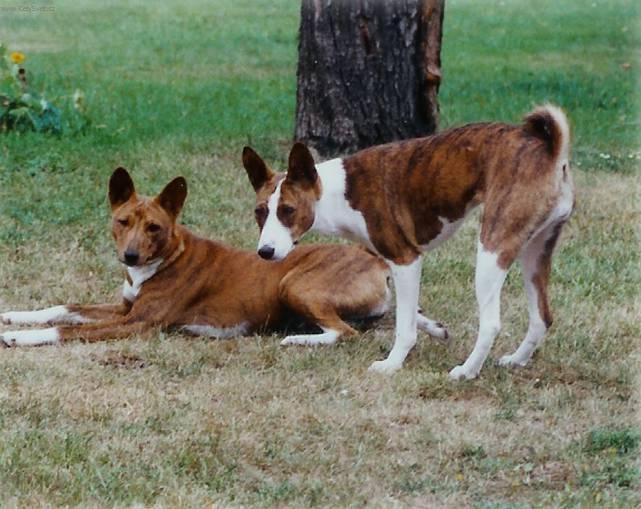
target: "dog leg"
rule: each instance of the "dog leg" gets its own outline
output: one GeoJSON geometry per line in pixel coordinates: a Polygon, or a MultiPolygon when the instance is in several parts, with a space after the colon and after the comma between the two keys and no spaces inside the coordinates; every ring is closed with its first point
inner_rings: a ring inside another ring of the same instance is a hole
{"type": "Polygon", "coordinates": [[[11,311],[0,314],[0,319],[3,324],[11,324],[15,325],[30,324],[47,324],[64,323],[75,324],[88,323],[97,320],[113,319],[127,313],[128,309],[127,305],[98,304],[100,305],[61,305],[34,311],[11,311]]]}
{"type": "Polygon", "coordinates": [[[422,266],[422,257],[420,256],[408,265],[397,265],[388,261],[392,274],[396,293],[396,318],[395,339],[393,347],[386,360],[374,362],[370,367],[369,371],[390,374],[401,368],[404,360],[416,343],[417,327],[417,314],[420,285],[420,278],[422,266]]]}
{"type": "Polygon", "coordinates": [[[53,327],[45,329],[26,330],[14,331],[7,331],[0,334],[0,342],[4,343],[5,346],[37,346],[54,344],[58,344],[60,341],[60,333],[58,327],[53,327]]]}
{"type": "MultiPolygon", "coordinates": [[[[325,283],[327,275],[315,280],[313,278],[319,276],[319,271],[314,272],[298,268],[289,272],[281,281],[279,287],[279,298],[285,306],[309,323],[319,326],[324,332],[317,334],[290,335],[281,341],[281,346],[296,345],[304,345],[309,346],[334,344],[341,336],[355,335],[356,331],[345,322],[338,313],[348,303],[362,295],[353,293],[357,290],[343,283],[342,291],[338,291],[325,283]]],[[[360,285],[355,285],[358,289],[360,285]]]]}
{"type": "Polygon", "coordinates": [[[0,314],[0,318],[3,324],[42,324],[62,322],[75,323],[82,323],[82,317],[70,311],[68,306],[59,305],[40,310],[30,311],[11,311],[0,314]]]}
{"type": "Polygon", "coordinates": [[[452,380],[471,379],[477,377],[484,362],[500,329],[500,293],[508,270],[500,267],[498,263],[498,254],[486,251],[479,239],[477,254],[477,261],[475,279],[476,296],[479,308],[479,331],[474,349],[463,365],[457,366],[450,371],[449,376],[452,380]]]}
{"type": "Polygon", "coordinates": [[[449,342],[450,337],[447,328],[441,323],[431,319],[424,316],[420,310],[417,313],[417,328],[426,332],[431,336],[445,343],[449,342]]]}
{"type": "Polygon", "coordinates": [[[280,344],[283,346],[296,345],[316,346],[317,345],[332,345],[341,337],[354,335],[358,333],[339,317],[335,309],[330,306],[326,306],[324,310],[322,308],[313,306],[306,306],[304,311],[300,308],[293,310],[298,313],[309,322],[317,324],[323,331],[323,333],[317,334],[307,334],[287,336],[280,344]]]}
{"type": "Polygon", "coordinates": [[[499,361],[500,366],[521,367],[526,365],[534,352],[543,341],[545,333],[552,323],[552,315],[549,307],[547,289],[551,267],[552,252],[560,233],[560,226],[556,225],[548,228],[535,237],[525,249],[521,257],[524,285],[528,301],[529,323],[528,330],[524,340],[513,354],[503,356],[499,361]]]}
{"type": "Polygon", "coordinates": [[[283,346],[296,345],[314,346],[321,345],[330,345],[335,344],[338,339],[342,334],[338,331],[322,327],[323,333],[318,334],[300,335],[291,335],[282,340],[280,344],[283,346]]]}
{"type": "Polygon", "coordinates": [[[61,343],[72,340],[82,340],[86,342],[93,342],[111,339],[120,339],[144,332],[151,325],[142,321],[135,321],[123,318],[111,321],[74,325],[66,325],[44,329],[12,331],[7,331],[0,334],[0,340],[7,346],[38,346],[61,343]]]}
{"type": "Polygon", "coordinates": [[[122,304],[109,304],[87,305],[73,305],[67,306],[71,312],[82,320],[82,322],[73,322],[76,323],[86,323],[102,321],[111,321],[125,316],[130,310],[132,306],[131,302],[123,299],[122,304]]]}

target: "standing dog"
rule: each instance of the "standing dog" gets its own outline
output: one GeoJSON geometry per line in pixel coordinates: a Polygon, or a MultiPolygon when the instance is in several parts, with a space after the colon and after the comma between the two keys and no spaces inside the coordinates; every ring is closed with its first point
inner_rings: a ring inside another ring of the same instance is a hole
{"type": "Polygon", "coordinates": [[[0,315],[4,324],[66,324],[45,329],[8,331],[0,334],[0,340],[10,346],[32,346],[81,339],[89,342],[121,338],[144,332],[154,326],[173,327],[198,335],[217,337],[230,337],[279,326],[293,315],[321,328],[321,334],[289,336],[284,343],[333,343],[341,336],[356,332],[342,318],[371,318],[379,316],[386,310],[388,298],[388,269],[383,261],[359,248],[347,246],[306,246],[296,250],[287,259],[275,264],[261,259],[253,253],[236,249],[198,237],[176,222],[187,194],[186,180],[180,176],[171,182],[153,199],[138,196],[127,170],[117,168],[110,179],[109,194],[112,212],[112,231],[119,259],[128,269],[123,288],[123,303],[119,305],[79,305],[57,306],[37,311],[7,312],[0,315]]]}
{"type": "Polygon", "coordinates": [[[574,208],[574,191],[569,166],[570,132],[565,114],[557,107],[546,105],[527,115],[521,125],[498,123],[476,123],[457,128],[432,136],[373,147],[344,158],[330,160],[316,166],[308,149],[302,143],[295,144],[290,153],[286,176],[274,176],[250,148],[244,150],[244,164],[257,195],[256,219],[261,229],[258,252],[264,259],[283,259],[302,235],[310,229],[356,239],[384,258],[391,269],[397,294],[395,343],[387,359],[372,363],[370,370],[389,373],[398,370],[416,341],[417,315],[422,253],[435,248],[454,234],[469,211],[483,203],[477,254],[475,286],[480,315],[479,331],[475,347],[465,363],[449,372],[452,379],[477,377],[500,328],[500,294],[508,269],[517,258],[521,260],[529,307],[529,327],[525,338],[515,353],[501,357],[500,364],[510,366],[525,365],[541,342],[552,321],[547,295],[552,253],[563,225],[574,208]]]}

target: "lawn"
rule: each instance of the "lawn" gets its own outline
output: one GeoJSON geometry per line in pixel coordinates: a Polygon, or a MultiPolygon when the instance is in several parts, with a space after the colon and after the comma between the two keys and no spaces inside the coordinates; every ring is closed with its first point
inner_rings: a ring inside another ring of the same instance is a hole
{"type": "MultiPolygon", "coordinates": [[[[447,323],[454,340],[448,348],[423,336],[402,371],[389,379],[367,373],[367,365],[388,353],[394,332],[392,315],[353,341],[330,348],[279,348],[277,334],[214,342],[158,332],[124,341],[32,349],[0,349],[0,507],[205,507],[452,507],[497,508],[580,507],[637,507],[641,504],[639,339],[641,335],[639,248],[639,71],[641,36],[638,2],[631,0],[596,1],[448,0],[443,43],[442,127],[483,118],[516,121],[535,104],[551,100],[567,109],[574,132],[573,161],[578,206],[556,252],[551,287],[555,323],[529,368],[513,371],[497,368],[493,362],[519,343],[527,327],[526,305],[518,269],[511,272],[503,294],[503,329],[479,380],[452,384],[445,374],[472,350],[477,324],[473,287],[476,223],[470,219],[454,240],[425,258],[421,302],[431,316],[447,323]]],[[[0,37],[10,50],[22,51],[35,86],[68,115],[75,88],[84,90],[92,124],[86,132],[60,136],[2,134],[0,141],[0,310],[27,309],[69,302],[97,302],[116,299],[123,279],[108,233],[107,179],[117,165],[129,168],[140,190],[152,195],[177,174],[185,175],[191,188],[182,220],[197,232],[251,249],[258,238],[252,215],[253,196],[240,163],[240,150],[248,142],[276,167],[282,167],[293,132],[298,2],[257,0],[99,2],[54,0],[55,12],[30,13],[1,10],[0,37]]]]}

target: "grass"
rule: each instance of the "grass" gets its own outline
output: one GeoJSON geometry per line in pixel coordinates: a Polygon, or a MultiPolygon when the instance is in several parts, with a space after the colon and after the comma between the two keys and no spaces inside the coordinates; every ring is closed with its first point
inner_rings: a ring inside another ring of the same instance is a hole
{"type": "MultiPolygon", "coordinates": [[[[634,94],[639,60],[639,10],[635,1],[554,2],[496,1],[479,3],[459,0],[447,3],[443,53],[444,80],[440,96],[443,126],[481,119],[516,120],[533,105],[549,99],[567,108],[575,132],[574,161],[579,207],[564,233],[555,260],[551,291],[556,323],[530,367],[516,371],[499,370],[492,362],[517,345],[526,329],[526,305],[517,269],[510,274],[503,296],[503,331],[479,380],[452,385],[445,374],[471,351],[477,324],[472,282],[476,225],[470,220],[455,239],[425,259],[421,302],[430,315],[447,322],[454,339],[450,348],[423,338],[400,373],[390,379],[368,375],[365,367],[388,352],[393,332],[392,316],[354,341],[325,349],[280,349],[277,334],[215,342],[159,332],[127,341],[26,350],[0,350],[0,505],[8,507],[250,506],[261,507],[469,507],[480,508],[579,507],[637,507],[640,503],[638,379],[640,325],[638,96],[634,94]]],[[[290,2],[113,2],[105,5],[57,0],[54,13],[3,13],[0,23],[8,47],[25,52],[34,83],[64,109],[75,87],[85,90],[94,126],[82,136],[3,135],[0,151],[0,309],[32,308],[74,301],[94,302],[115,299],[122,281],[107,229],[106,180],[116,164],[128,166],[142,192],[153,193],[176,174],[184,174],[192,186],[182,220],[197,231],[251,249],[255,243],[251,191],[239,163],[240,148],[249,142],[278,167],[282,165],[293,127],[298,6],[290,2]]]]}
{"type": "Polygon", "coordinates": [[[483,3],[483,13],[478,12],[476,2],[453,2],[446,7],[443,52],[444,85],[440,96],[444,120],[448,124],[474,121],[483,118],[517,121],[534,105],[549,101],[562,105],[570,114],[574,130],[574,163],[583,168],[633,172],[638,168],[639,94],[638,67],[641,45],[640,9],[637,1],[556,2],[551,0],[533,3],[506,0],[483,3]]]}

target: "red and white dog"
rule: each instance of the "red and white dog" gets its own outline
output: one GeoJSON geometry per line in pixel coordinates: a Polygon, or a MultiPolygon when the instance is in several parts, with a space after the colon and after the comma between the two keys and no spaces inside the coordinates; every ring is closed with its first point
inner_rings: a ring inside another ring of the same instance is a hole
{"type": "Polygon", "coordinates": [[[453,235],[469,212],[479,204],[483,204],[478,245],[475,285],[480,315],[480,325],[475,347],[465,362],[450,371],[452,379],[471,379],[478,375],[500,329],[500,294],[508,269],[517,258],[521,261],[529,307],[529,327],[524,340],[515,352],[500,359],[500,365],[523,366],[528,362],[552,322],[547,294],[552,252],[564,224],[574,208],[574,190],[569,167],[570,134],[566,115],[557,107],[545,105],[527,115],[521,125],[498,123],[478,123],[455,128],[433,136],[376,146],[346,157],[330,160],[316,166],[308,149],[301,143],[295,144],[290,152],[287,173],[274,175],[250,148],[244,149],[244,164],[257,195],[256,218],[261,229],[258,252],[263,258],[280,260],[286,257],[300,237],[310,229],[358,240],[385,259],[391,269],[397,294],[395,343],[387,359],[372,363],[370,370],[388,373],[398,370],[415,343],[422,254],[438,246],[453,235]]]}
{"type": "Polygon", "coordinates": [[[109,196],[112,212],[112,231],[119,259],[127,268],[122,304],[56,306],[36,311],[10,311],[0,315],[4,324],[65,324],[49,328],[7,331],[0,334],[0,344],[11,346],[33,346],[79,339],[89,342],[122,338],[141,333],[153,327],[176,328],[193,334],[214,337],[229,337],[282,326],[292,319],[301,319],[322,329],[323,333],[289,336],[283,341],[304,344],[334,343],[340,336],[356,333],[343,319],[348,318],[360,319],[378,317],[386,310],[389,294],[387,283],[389,269],[382,260],[355,246],[305,246],[295,250],[290,257],[278,263],[263,261],[255,253],[239,250],[211,240],[200,238],[176,222],[187,194],[186,180],[182,177],[175,178],[155,199],[138,196],[127,170],[117,168],[110,179],[109,196]]]}

